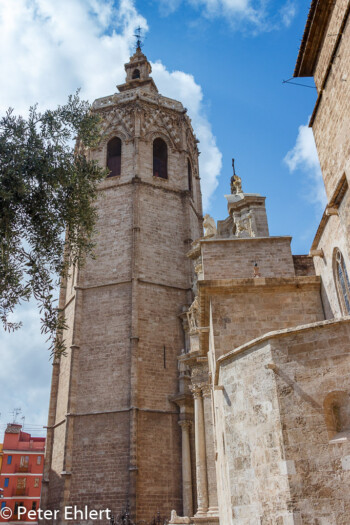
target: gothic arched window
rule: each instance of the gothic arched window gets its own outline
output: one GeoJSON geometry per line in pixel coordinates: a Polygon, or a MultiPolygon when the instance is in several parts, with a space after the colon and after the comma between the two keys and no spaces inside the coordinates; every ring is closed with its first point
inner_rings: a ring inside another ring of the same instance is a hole
{"type": "Polygon", "coordinates": [[[121,172],[121,138],[115,137],[108,142],[107,147],[107,167],[110,171],[108,177],[120,176],[121,172]]]}
{"type": "Polygon", "coordinates": [[[334,276],[339,300],[341,308],[343,314],[346,315],[350,314],[350,284],[348,275],[347,270],[345,264],[344,258],[340,250],[336,247],[334,254],[333,264],[334,276]]]}
{"type": "Polygon", "coordinates": [[[187,159],[187,165],[188,183],[188,188],[191,193],[192,193],[192,171],[191,164],[189,159],[187,159]]]}
{"type": "Polygon", "coordinates": [[[153,176],[158,177],[165,179],[169,178],[168,177],[167,168],[167,146],[164,140],[160,138],[156,138],[153,143],[153,176]]]}
{"type": "Polygon", "coordinates": [[[139,79],[140,77],[140,73],[139,69],[135,69],[132,74],[132,79],[139,79]]]}

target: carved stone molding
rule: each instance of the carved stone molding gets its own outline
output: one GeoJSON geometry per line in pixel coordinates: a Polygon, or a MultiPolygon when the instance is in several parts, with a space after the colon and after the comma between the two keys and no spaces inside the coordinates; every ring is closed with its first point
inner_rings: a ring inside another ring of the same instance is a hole
{"type": "Polygon", "coordinates": [[[202,389],[200,384],[194,384],[190,386],[189,387],[189,388],[193,395],[194,399],[196,399],[202,397],[202,389]]]}
{"type": "Polygon", "coordinates": [[[184,429],[188,431],[188,433],[191,427],[193,422],[190,420],[184,419],[186,420],[182,420],[178,421],[178,423],[182,429],[184,429]]]}
{"type": "Polygon", "coordinates": [[[212,388],[210,384],[204,384],[206,385],[202,385],[202,393],[204,398],[212,397],[211,396],[212,388]]]}

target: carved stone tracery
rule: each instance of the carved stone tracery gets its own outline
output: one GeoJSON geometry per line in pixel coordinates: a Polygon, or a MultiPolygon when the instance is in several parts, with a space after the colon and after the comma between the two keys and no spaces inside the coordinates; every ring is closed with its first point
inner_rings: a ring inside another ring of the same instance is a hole
{"type": "Polygon", "coordinates": [[[141,137],[147,137],[152,129],[153,136],[156,128],[157,128],[167,136],[171,141],[173,147],[179,151],[181,148],[181,117],[162,107],[155,110],[150,106],[143,104],[142,106],[141,129],[141,137]]]}
{"type": "Polygon", "coordinates": [[[133,138],[135,131],[135,109],[133,104],[128,104],[122,107],[114,107],[103,114],[102,130],[104,135],[108,131],[112,130],[117,127],[122,128],[128,138],[133,138]]]}

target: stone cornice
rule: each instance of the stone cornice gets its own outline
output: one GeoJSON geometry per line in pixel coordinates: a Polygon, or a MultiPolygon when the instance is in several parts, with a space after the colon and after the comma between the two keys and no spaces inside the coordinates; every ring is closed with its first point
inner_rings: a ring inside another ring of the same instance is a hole
{"type": "Polygon", "coordinates": [[[115,94],[97,99],[93,102],[92,109],[95,111],[100,111],[114,107],[131,103],[135,106],[135,102],[140,101],[153,106],[159,107],[185,115],[187,111],[180,102],[163,96],[158,94],[147,93],[140,93],[138,87],[133,90],[127,91],[123,93],[115,93],[115,94]]]}
{"type": "Polygon", "coordinates": [[[209,295],[217,293],[221,294],[228,293],[246,293],[259,291],[260,292],[269,292],[276,289],[286,289],[290,290],[303,288],[319,290],[321,279],[319,276],[296,276],[294,277],[282,277],[260,278],[225,279],[207,280],[198,281],[198,287],[201,295],[209,295]]]}
{"type": "Polygon", "coordinates": [[[217,243],[238,242],[251,242],[249,243],[258,242],[266,242],[268,241],[275,242],[283,240],[289,240],[289,243],[292,239],[292,236],[270,236],[266,237],[242,237],[220,238],[213,237],[209,238],[205,238],[205,237],[198,239],[198,243],[204,244],[211,243],[217,243]]]}
{"type": "Polygon", "coordinates": [[[218,379],[220,366],[226,361],[232,359],[246,351],[267,341],[273,339],[287,337],[287,336],[303,332],[320,329],[339,324],[346,324],[350,323],[350,316],[346,316],[341,318],[316,322],[276,331],[269,332],[238,347],[230,351],[217,359],[215,372],[214,385],[218,385],[218,379]]]}
{"type": "Polygon", "coordinates": [[[335,2],[332,0],[312,0],[307,20],[301,45],[299,51],[293,77],[302,77],[313,76],[315,66],[323,39],[325,34],[335,2]]]}
{"type": "Polygon", "coordinates": [[[329,203],[326,207],[323,214],[311,246],[310,252],[317,249],[320,240],[327,224],[331,216],[327,211],[330,208],[338,208],[341,202],[348,187],[347,180],[345,174],[344,174],[339,181],[329,201],[329,203]]]}
{"type": "MultiPolygon", "coordinates": [[[[168,187],[169,183],[169,179],[163,179],[154,177],[157,181],[157,183],[141,179],[138,175],[126,181],[120,182],[120,175],[112,178],[103,180],[98,186],[97,191],[105,191],[111,188],[118,188],[124,186],[135,184],[139,184],[145,186],[147,186],[161,190],[161,191],[176,194],[182,198],[186,197],[190,199],[190,202],[193,208],[194,207],[193,200],[189,193],[187,189],[185,190],[174,188],[168,187]]],[[[195,213],[200,217],[203,217],[197,212],[195,213]]]]}

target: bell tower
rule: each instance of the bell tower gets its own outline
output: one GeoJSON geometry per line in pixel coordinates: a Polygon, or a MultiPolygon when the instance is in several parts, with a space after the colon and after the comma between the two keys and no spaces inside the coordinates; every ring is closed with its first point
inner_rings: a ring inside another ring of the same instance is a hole
{"type": "MultiPolygon", "coordinates": [[[[181,451],[181,429],[178,424],[178,408],[170,399],[177,393],[178,357],[185,345],[181,319],[184,306],[192,303],[192,266],[186,255],[192,242],[202,235],[202,213],[197,142],[185,109],[180,102],[160,95],[151,76],[151,65],[139,47],[125,66],[126,82],[118,87],[119,93],[95,100],[92,109],[102,117],[102,138],[98,149],[89,152],[90,156],[109,169],[109,174],[99,187],[95,256],[87,260],[85,266],[71,275],[61,288],[60,305],[66,316],[69,327],[65,336],[67,355],[54,362],[48,425],[48,435],[41,507],[60,511],[57,523],[64,523],[63,507],[69,505],[120,512],[128,501],[133,519],[150,519],[157,510],[168,516],[173,508],[182,514],[181,451]]],[[[93,521],[106,524],[107,519],[93,521]]]]}

